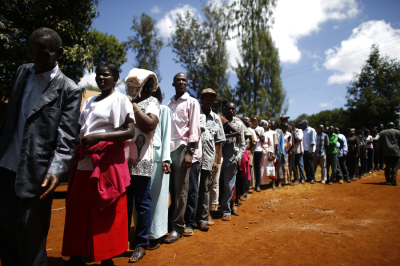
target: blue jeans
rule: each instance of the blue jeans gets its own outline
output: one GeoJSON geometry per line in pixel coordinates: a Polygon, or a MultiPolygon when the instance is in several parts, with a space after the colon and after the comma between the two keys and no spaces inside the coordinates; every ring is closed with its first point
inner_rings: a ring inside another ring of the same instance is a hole
{"type": "Polygon", "coordinates": [[[184,216],[185,224],[186,227],[189,228],[194,229],[196,226],[195,220],[198,200],[199,182],[199,172],[200,168],[199,166],[200,162],[194,162],[196,163],[192,163],[190,170],[189,179],[189,187],[188,191],[187,204],[184,216]]]}
{"type": "Polygon", "coordinates": [[[135,241],[136,245],[140,245],[142,247],[147,247],[149,244],[149,238],[151,226],[152,208],[152,202],[150,193],[151,177],[131,175],[131,184],[126,188],[127,194],[128,218],[128,223],[130,228],[130,224],[133,208],[133,204],[137,214],[137,221],[135,224],[135,241]]]}
{"type": "Polygon", "coordinates": [[[224,159],[222,165],[221,164],[220,182],[219,184],[222,189],[222,193],[220,203],[220,210],[222,214],[226,214],[231,215],[230,202],[233,196],[234,186],[236,181],[237,165],[235,160],[231,161],[231,159],[235,157],[234,145],[233,142],[227,141],[223,145],[222,154],[224,159]]]}
{"type": "Polygon", "coordinates": [[[328,182],[336,182],[337,170],[337,161],[338,163],[337,154],[335,153],[333,154],[327,154],[326,157],[326,166],[327,170],[328,182]],[[332,173],[330,177],[329,175],[329,169],[330,165],[332,169],[332,173]]]}
{"type": "Polygon", "coordinates": [[[297,172],[297,167],[299,168],[300,174],[300,181],[305,181],[304,168],[303,158],[303,154],[302,153],[296,154],[295,155],[295,168],[297,172]]]}

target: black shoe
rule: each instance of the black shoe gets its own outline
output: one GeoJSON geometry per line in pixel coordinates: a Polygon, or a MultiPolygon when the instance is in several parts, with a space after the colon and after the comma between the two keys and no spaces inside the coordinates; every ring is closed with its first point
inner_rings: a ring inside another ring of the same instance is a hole
{"type": "Polygon", "coordinates": [[[209,231],[209,227],[207,226],[206,222],[203,222],[203,221],[199,223],[198,228],[200,231],[207,232],[209,231]]]}
{"type": "Polygon", "coordinates": [[[397,186],[398,185],[396,181],[395,183],[391,183],[392,186],[397,186]]]}
{"type": "Polygon", "coordinates": [[[164,241],[166,243],[174,243],[179,240],[182,236],[182,234],[177,232],[178,231],[172,231],[169,235],[164,241]]]}

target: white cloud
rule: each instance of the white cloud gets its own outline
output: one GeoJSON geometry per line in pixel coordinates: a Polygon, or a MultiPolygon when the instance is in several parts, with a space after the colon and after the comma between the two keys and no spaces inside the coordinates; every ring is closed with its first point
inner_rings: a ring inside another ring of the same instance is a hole
{"type": "Polygon", "coordinates": [[[340,97],[335,97],[334,99],[328,102],[322,102],[319,104],[321,108],[322,107],[332,107],[334,106],[334,102],[338,100],[343,102],[347,101],[346,100],[340,97]]]}
{"type": "Polygon", "coordinates": [[[323,66],[327,69],[335,72],[328,79],[328,84],[343,84],[349,82],[352,78],[354,72],[360,72],[362,66],[368,58],[370,53],[372,44],[377,43],[379,47],[382,56],[387,55],[392,58],[400,58],[400,46],[398,45],[400,34],[400,29],[393,29],[390,24],[382,20],[380,21],[371,21],[365,22],[353,30],[351,36],[346,40],[342,41],[339,47],[331,48],[325,51],[326,59],[323,66]]]}
{"type": "Polygon", "coordinates": [[[93,86],[97,86],[95,79],[96,74],[94,72],[90,73],[86,70],[85,69],[84,75],[81,79],[78,84],[79,87],[83,87],[87,85],[88,83],[93,86]]]}
{"type": "Polygon", "coordinates": [[[116,85],[115,88],[115,90],[121,93],[126,95],[126,85],[124,81],[123,80],[119,80],[116,85]]]}
{"type": "Polygon", "coordinates": [[[336,25],[332,28],[335,30],[339,29],[341,28],[337,25],[336,25]]]}
{"type": "Polygon", "coordinates": [[[161,12],[161,11],[160,7],[156,6],[155,6],[151,9],[151,13],[153,14],[157,14],[161,12]]]}
{"type": "Polygon", "coordinates": [[[275,22],[271,31],[272,36],[279,50],[281,62],[286,63],[297,63],[301,58],[301,52],[297,46],[299,39],[310,35],[320,30],[320,25],[330,20],[339,21],[355,17],[359,12],[358,4],[356,0],[307,0],[306,2],[297,0],[278,0],[276,9],[274,11],[275,22]]]}
{"type": "Polygon", "coordinates": [[[178,14],[181,14],[183,16],[188,12],[193,16],[201,20],[201,18],[197,9],[187,4],[185,5],[169,11],[165,15],[162,19],[158,21],[156,26],[159,30],[162,37],[167,38],[171,37],[171,32],[172,34],[175,30],[175,22],[178,17],[178,14]]]}

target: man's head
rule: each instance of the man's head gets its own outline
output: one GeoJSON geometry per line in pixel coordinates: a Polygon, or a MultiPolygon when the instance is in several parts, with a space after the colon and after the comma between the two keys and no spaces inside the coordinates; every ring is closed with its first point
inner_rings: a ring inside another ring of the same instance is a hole
{"type": "Polygon", "coordinates": [[[288,129],[288,125],[287,122],[282,122],[284,123],[281,123],[282,130],[285,134],[288,129]]]}
{"type": "Polygon", "coordinates": [[[282,115],[280,118],[281,123],[286,122],[288,122],[288,120],[290,117],[286,115],[282,115]]]}
{"type": "Polygon", "coordinates": [[[277,126],[277,122],[274,120],[272,120],[270,126],[270,127],[272,130],[276,130],[277,126]]]}
{"type": "Polygon", "coordinates": [[[375,128],[371,130],[371,134],[374,138],[376,136],[378,131],[377,128],[375,128]]]}
{"type": "Polygon", "coordinates": [[[306,120],[302,120],[299,124],[303,130],[307,128],[308,126],[308,121],[306,120]]]}
{"type": "Polygon", "coordinates": [[[209,88],[202,91],[201,100],[203,111],[206,110],[210,110],[213,105],[214,101],[217,96],[215,91],[209,88]]]}
{"type": "Polygon", "coordinates": [[[340,128],[339,127],[335,127],[334,130],[335,133],[338,134],[340,133],[340,128]]]}
{"type": "Polygon", "coordinates": [[[330,125],[332,126],[330,126],[326,129],[328,129],[328,134],[331,135],[334,133],[334,126],[330,125]]]}
{"type": "MultiPolygon", "coordinates": [[[[395,126],[393,122],[389,122],[387,125],[387,128],[390,129],[395,127],[395,126]]],[[[382,129],[383,129],[383,128],[382,127],[382,129]]]]}
{"type": "Polygon", "coordinates": [[[322,125],[318,125],[317,128],[317,133],[319,134],[323,133],[324,129],[324,125],[320,124],[322,125]]]}
{"type": "Polygon", "coordinates": [[[221,103],[222,111],[223,115],[225,113],[224,110],[226,104],[230,102],[227,100],[222,100],[222,105],[221,103]]]}
{"type": "Polygon", "coordinates": [[[187,76],[183,73],[179,73],[175,75],[174,78],[172,85],[174,87],[175,87],[176,94],[182,95],[186,92],[186,88],[188,85],[187,80],[188,82],[188,80],[187,76]]]}
{"type": "Polygon", "coordinates": [[[292,127],[293,131],[296,131],[297,129],[297,127],[295,123],[291,123],[290,126],[292,127]]]}
{"type": "Polygon", "coordinates": [[[221,98],[217,97],[214,100],[212,107],[212,111],[217,114],[219,113],[219,110],[221,106],[221,98]]]}
{"type": "Polygon", "coordinates": [[[229,119],[230,119],[235,115],[236,111],[236,105],[234,103],[230,102],[228,102],[224,107],[223,112],[224,110],[224,115],[229,119]]]}
{"type": "Polygon", "coordinates": [[[246,127],[250,127],[251,125],[250,118],[248,117],[243,117],[242,120],[246,127]]]}
{"type": "Polygon", "coordinates": [[[62,41],[59,35],[54,30],[47,28],[42,27],[34,31],[31,35],[29,40],[27,49],[28,51],[28,56],[32,59],[35,66],[35,70],[36,74],[44,73],[53,69],[56,65],[56,60],[63,54],[62,41]]]}
{"type": "Polygon", "coordinates": [[[364,132],[364,136],[368,137],[366,136],[370,135],[370,130],[369,129],[365,129],[364,132]]]}
{"type": "Polygon", "coordinates": [[[251,118],[251,123],[253,128],[256,128],[259,124],[260,120],[258,116],[257,115],[253,115],[251,118]]]}
{"type": "Polygon", "coordinates": [[[381,131],[384,129],[384,125],[382,124],[381,123],[378,127],[378,130],[381,131]]]}

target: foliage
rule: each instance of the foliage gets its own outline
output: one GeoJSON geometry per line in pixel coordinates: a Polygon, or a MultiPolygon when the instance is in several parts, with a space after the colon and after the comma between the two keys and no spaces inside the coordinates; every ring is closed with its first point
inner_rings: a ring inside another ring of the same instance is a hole
{"type": "Polygon", "coordinates": [[[183,18],[179,13],[176,22],[176,30],[172,35],[168,46],[172,47],[173,52],[177,55],[177,59],[173,58],[176,63],[181,63],[181,66],[186,69],[187,73],[189,87],[196,91],[199,96],[202,88],[200,77],[202,76],[202,62],[203,58],[202,54],[207,44],[208,36],[201,25],[196,18],[192,17],[188,11],[183,18]]]}
{"type": "Polygon", "coordinates": [[[64,54],[58,61],[59,66],[66,76],[76,81],[80,80],[84,73],[84,68],[93,69],[91,55],[88,42],[88,32],[93,20],[98,14],[96,7],[99,0],[64,1],[48,0],[1,0],[0,5],[0,91],[1,102],[4,102],[9,96],[17,68],[22,64],[29,62],[26,50],[26,46],[30,35],[36,28],[45,27],[51,28],[58,32],[63,42],[64,54]]]}
{"type": "Polygon", "coordinates": [[[326,127],[332,125],[341,129],[341,132],[345,132],[346,128],[353,127],[349,121],[348,117],[349,111],[342,108],[338,108],[340,109],[326,110],[322,111],[316,114],[309,115],[305,114],[300,115],[294,120],[288,122],[291,123],[295,123],[299,128],[298,123],[303,120],[307,120],[310,126],[316,129],[318,125],[323,125],[326,127]]]}
{"type": "Polygon", "coordinates": [[[138,17],[134,17],[133,21],[133,25],[131,28],[135,33],[135,35],[128,38],[128,41],[124,44],[128,49],[132,49],[136,54],[134,67],[146,69],[155,72],[159,81],[162,79],[159,72],[159,58],[158,60],[159,53],[164,44],[163,43],[162,38],[157,35],[159,35],[158,31],[155,26],[156,21],[144,13],[141,14],[140,21],[138,17]]]}
{"type": "Polygon", "coordinates": [[[89,40],[90,48],[92,54],[94,67],[98,66],[105,63],[111,63],[117,66],[120,72],[122,72],[120,66],[127,61],[126,56],[126,50],[124,44],[119,42],[115,36],[111,34],[105,33],[105,34],[94,29],[90,32],[89,36],[89,40]]]}
{"type": "Polygon", "coordinates": [[[286,94],[283,88],[280,76],[281,70],[280,65],[279,54],[270,34],[268,25],[272,15],[272,9],[275,5],[275,0],[241,0],[232,6],[235,17],[235,21],[234,28],[237,32],[238,42],[241,58],[236,69],[236,73],[239,80],[234,93],[234,98],[241,114],[248,115],[256,114],[262,118],[274,117],[286,112],[288,108],[288,100],[285,101],[286,94]]]}
{"type": "Polygon", "coordinates": [[[362,68],[361,72],[356,74],[347,89],[347,105],[349,112],[349,118],[352,124],[356,127],[362,127],[371,128],[382,123],[385,125],[389,122],[393,122],[398,125],[400,110],[400,61],[390,58],[386,56],[382,57],[379,51],[379,45],[372,45],[370,56],[362,68]]]}
{"type": "Polygon", "coordinates": [[[89,83],[88,83],[84,86],[83,87],[84,89],[92,91],[101,92],[101,90],[96,86],[94,86],[89,83]]]}
{"type": "Polygon", "coordinates": [[[229,39],[227,28],[228,22],[225,13],[225,7],[223,6],[219,7],[211,1],[208,5],[203,5],[203,10],[206,20],[203,25],[207,38],[207,48],[202,54],[204,55],[202,59],[201,66],[202,75],[200,77],[200,90],[207,88],[211,88],[215,90],[220,98],[230,101],[232,100],[232,92],[228,81],[229,77],[228,70],[230,66],[229,61],[229,54],[226,48],[226,40],[229,39]]]}

